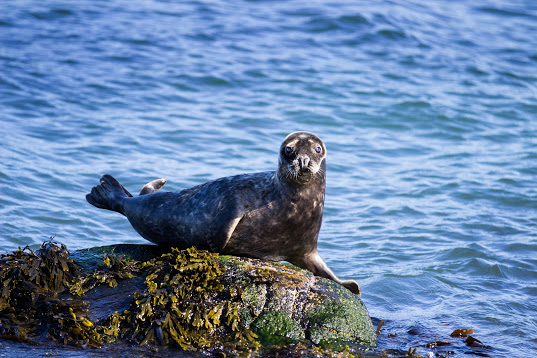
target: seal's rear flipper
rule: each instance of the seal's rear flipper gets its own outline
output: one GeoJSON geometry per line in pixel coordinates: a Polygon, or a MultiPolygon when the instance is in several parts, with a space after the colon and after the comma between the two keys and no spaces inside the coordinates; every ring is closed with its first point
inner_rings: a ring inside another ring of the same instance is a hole
{"type": "Polygon", "coordinates": [[[109,175],[105,175],[101,177],[100,184],[92,188],[91,193],[87,194],[86,198],[89,203],[99,208],[118,212],[123,214],[122,201],[130,196],[131,196],[116,179],[109,175]]]}
{"type": "Polygon", "coordinates": [[[143,195],[153,193],[157,191],[163,187],[166,183],[168,179],[156,179],[146,184],[141,190],[139,195],[143,195]]]}
{"type": "Polygon", "coordinates": [[[133,195],[125,188],[120,184],[123,190],[128,197],[133,197],[133,195]]]}

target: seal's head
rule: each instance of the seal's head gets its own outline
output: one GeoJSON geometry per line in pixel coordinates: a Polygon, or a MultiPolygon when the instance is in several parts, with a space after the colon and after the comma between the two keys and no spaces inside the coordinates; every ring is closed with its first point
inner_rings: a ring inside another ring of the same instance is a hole
{"type": "Polygon", "coordinates": [[[326,148],[324,144],[318,137],[311,133],[305,132],[295,132],[288,135],[283,142],[280,148],[278,175],[281,179],[290,181],[299,184],[307,184],[313,181],[318,176],[324,177],[325,171],[325,166],[326,148]]]}

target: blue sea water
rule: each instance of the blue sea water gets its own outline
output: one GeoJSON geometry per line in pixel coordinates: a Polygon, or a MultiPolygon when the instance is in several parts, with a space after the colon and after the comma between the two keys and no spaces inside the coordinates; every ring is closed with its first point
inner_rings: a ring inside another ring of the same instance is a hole
{"type": "MultiPolygon", "coordinates": [[[[0,248],[3,253],[29,244],[33,249],[52,236],[72,250],[103,245],[144,242],[121,215],[93,208],[84,197],[104,172],[112,174],[133,193],[153,178],[168,178],[167,190],[177,190],[223,176],[276,169],[279,144],[288,133],[298,130],[312,131],[324,140],[328,149],[325,216],[319,239],[319,251],[338,276],[359,280],[363,299],[375,321],[384,320],[377,350],[395,357],[415,346],[420,354],[453,351],[452,356],[531,357],[537,353],[537,4],[534,0],[503,1],[499,0],[263,1],[125,1],[61,1],[3,0],[0,6],[0,248]],[[484,347],[469,347],[448,335],[457,328],[471,328],[484,347]],[[450,346],[433,349],[422,345],[437,339],[451,342],[450,346]]],[[[59,355],[80,356],[86,353],[66,351],[59,355]]]]}

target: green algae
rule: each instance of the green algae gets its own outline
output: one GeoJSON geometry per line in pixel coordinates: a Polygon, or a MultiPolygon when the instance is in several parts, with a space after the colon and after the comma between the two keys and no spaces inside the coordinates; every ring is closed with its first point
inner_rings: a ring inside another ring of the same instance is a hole
{"type": "Polygon", "coordinates": [[[364,304],[361,300],[357,300],[353,294],[331,281],[325,280],[322,286],[318,286],[311,298],[306,307],[306,319],[308,323],[307,335],[313,343],[336,349],[343,342],[356,342],[368,346],[376,346],[376,334],[364,304]]]}
{"type": "Polygon", "coordinates": [[[265,345],[279,345],[297,343],[304,340],[304,331],[297,322],[290,317],[279,312],[267,312],[260,315],[252,326],[252,330],[258,335],[260,341],[265,345]]]}

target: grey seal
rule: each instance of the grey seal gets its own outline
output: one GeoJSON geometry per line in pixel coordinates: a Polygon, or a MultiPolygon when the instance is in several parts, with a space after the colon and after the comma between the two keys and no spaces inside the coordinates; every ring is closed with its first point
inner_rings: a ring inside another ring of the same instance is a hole
{"type": "Polygon", "coordinates": [[[329,268],[318,253],[317,244],[324,208],[326,177],[326,147],[319,137],[307,132],[294,132],[287,136],[280,147],[278,170],[238,175],[218,179],[187,189],[176,192],[157,191],[166,183],[165,179],[158,179],[145,185],[139,196],[132,196],[113,176],[105,175],[86,197],[89,203],[99,208],[115,211],[125,215],[135,230],[144,238],[158,245],[185,249],[193,246],[197,248],[225,254],[277,261],[286,261],[310,271],[314,274],[337,282],[356,294],[360,294],[360,287],[355,280],[340,280],[329,268]]]}

